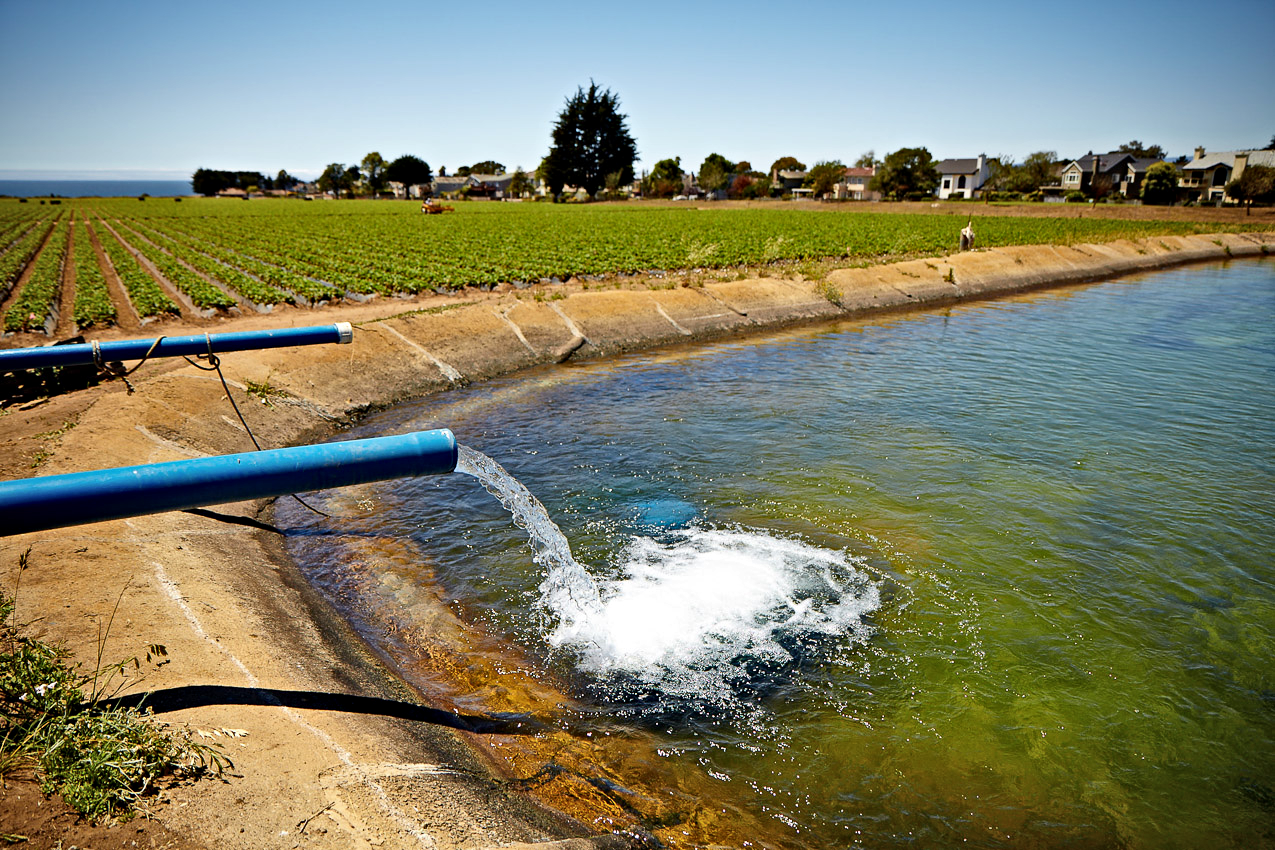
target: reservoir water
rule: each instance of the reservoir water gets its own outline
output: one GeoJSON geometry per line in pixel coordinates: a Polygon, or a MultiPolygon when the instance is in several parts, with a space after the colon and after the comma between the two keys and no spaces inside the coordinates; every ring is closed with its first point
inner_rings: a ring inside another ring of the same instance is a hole
{"type": "Polygon", "coordinates": [[[328,520],[280,499],[276,518],[299,565],[384,658],[432,699],[461,711],[527,720],[527,734],[480,738],[530,788],[562,787],[563,801],[591,792],[669,846],[838,847],[1275,847],[1275,264],[1256,261],[1180,269],[1066,290],[532,372],[399,406],[360,423],[356,437],[446,426],[525,485],[561,529],[585,578],[571,587],[550,579],[544,550],[471,475],[406,480],[317,494],[328,520]]]}

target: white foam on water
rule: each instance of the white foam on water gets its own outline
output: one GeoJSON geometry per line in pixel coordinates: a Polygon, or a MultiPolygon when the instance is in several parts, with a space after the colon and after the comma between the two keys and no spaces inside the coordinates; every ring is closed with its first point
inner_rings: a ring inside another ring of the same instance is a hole
{"type": "Polygon", "coordinates": [[[599,583],[572,555],[569,544],[542,504],[492,458],[460,445],[457,471],[476,477],[507,508],[532,541],[535,561],[545,569],[540,601],[558,622],[547,638],[552,646],[573,652],[581,668],[601,679],[618,678],[664,693],[723,703],[731,700],[732,684],[748,681],[750,665],[780,666],[798,660],[789,647],[813,640],[861,641],[872,632],[863,617],[880,606],[878,586],[860,569],[862,561],[848,553],[754,530],[692,527],[666,533],[660,539],[633,537],[623,552],[616,578],[599,583]]]}
{"type": "Polygon", "coordinates": [[[600,608],[589,616],[572,621],[563,620],[549,638],[553,645],[575,649],[584,668],[600,676],[619,674],[670,692],[714,699],[733,680],[746,678],[741,661],[784,665],[796,659],[785,644],[815,638],[865,639],[871,630],[862,618],[881,604],[878,589],[859,568],[858,560],[845,553],[758,531],[694,527],[670,533],[665,542],[635,536],[625,551],[620,576],[600,584],[600,608]]]}

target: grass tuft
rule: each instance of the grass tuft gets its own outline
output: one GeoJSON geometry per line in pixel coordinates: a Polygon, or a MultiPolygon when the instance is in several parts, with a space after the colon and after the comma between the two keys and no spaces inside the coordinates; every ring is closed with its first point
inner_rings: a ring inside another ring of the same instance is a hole
{"type": "Polygon", "coordinates": [[[249,380],[244,381],[249,395],[258,399],[262,405],[273,408],[272,399],[276,397],[285,397],[289,394],[284,390],[271,384],[268,376],[265,380],[260,382],[249,380]]]}
{"type": "Polygon", "coordinates": [[[844,307],[843,302],[844,294],[840,287],[830,280],[824,279],[816,284],[815,291],[831,303],[839,308],[844,307]]]}
{"type": "MultiPolygon", "coordinates": [[[[162,783],[212,774],[220,776],[232,764],[217,746],[193,742],[187,733],[154,721],[147,710],[109,705],[102,695],[104,679],[128,665],[140,666],[135,658],[84,674],[71,666],[68,651],[28,636],[16,621],[16,599],[0,592],[0,776],[21,768],[33,768],[44,793],[60,792],[69,805],[94,820],[112,817],[128,820],[143,797],[156,792],[162,783]]],[[[29,561],[29,548],[19,559],[19,580],[29,561]]],[[[99,647],[106,637],[99,634],[99,647]]]]}

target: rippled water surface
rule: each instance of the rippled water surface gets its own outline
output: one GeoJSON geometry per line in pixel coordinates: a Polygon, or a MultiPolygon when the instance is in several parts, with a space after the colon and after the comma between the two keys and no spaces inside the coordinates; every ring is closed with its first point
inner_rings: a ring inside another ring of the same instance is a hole
{"type": "MultiPolygon", "coordinates": [[[[322,497],[342,518],[322,522],[279,502],[295,558],[376,644],[393,640],[369,627],[369,610],[399,606],[407,624],[422,586],[579,701],[563,711],[597,712],[660,740],[656,766],[674,787],[706,787],[757,823],[754,846],[1231,847],[1275,846],[1275,265],[1251,262],[1177,270],[1077,289],[521,375],[390,410],[360,425],[358,436],[444,426],[498,461],[544,503],[597,588],[587,612],[569,618],[546,598],[545,569],[508,513],[474,479],[461,475],[387,483],[322,497]],[[404,540],[410,548],[376,560],[376,581],[350,540],[404,540]]],[[[385,650],[410,669],[411,648],[385,650]]]]}

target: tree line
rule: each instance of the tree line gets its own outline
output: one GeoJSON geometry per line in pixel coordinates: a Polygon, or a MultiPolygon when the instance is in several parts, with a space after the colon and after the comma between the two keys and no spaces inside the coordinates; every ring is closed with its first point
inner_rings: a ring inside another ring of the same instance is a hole
{"type": "MultiPolygon", "coordinates": [[[[633,182],[638,149],[617,95],[591,81],[587,91],[582,85],[566,101],[551,131],[550,148],[535,172],[556,202],[568,186],[584,191],[589,198],[616,196],[633,182]]],[[[772,163],[769,173],[754,170],[750,161],[733,162],[714,151],[702,162],[693,180],[701,190],[743,199],[770,197],[791,190],[781,172],[803,172],[802,185],[819,198],[832,193],[836,184],[845,179],[847,165],[837,159],[819,161],[811,169],[794,157],[784,156],[772,163]]],[[[925,146],[895,150],[879,160],[871,149],[859,157],[853,166],[874,169],[866,188],[894,201],[932,197],[941,180],[934,157],[925,146]]],[[[378,197],[391,182],[407,186],[427,184],[434,179],[429,163],[411,154],[388,162],[373,150],[356,165],[328,163],[317,182],[321,191],[352,196],[358,188],[378,197]]],[[[981,189],[1026,197],[1057,181],[1061,164],[1055,151],[1036,151],[1017,164],[1009,155],[987,159],[988,177],[981,189]]],[[[231,186],[243,189],[291,188],[297,181],[282,170],[273,180],[255,172],[214,171],[200,168],[192,180],[196,193],[213,194],[231,186]]],[[[688,182],[679,157],[659,160],[640,182],[645,197],[672,197],[685,192],[688,182]]],[[[1275,199],[1275,169],[1251,165],[1227,190],[1232,197],[1246,201],[1275,199]]],[[[1160,162],[1149,168],[1143,183],[1143,201],[1167,204],[1176,198],[1179,173],[1174,163],[1160,162]]],[[[1141,158],[1168,159],[1163,147],[1132,140],[1117,151],[1141,158]]],[[[458,169],[455,175],[504,174],[504,165],[491,159],[458,169]]],[[[514,174],[508,191],[517,197],[532,190],[529,176],[519,168],[514,174]]]]}
{"type": "MultiPolygon", "coordinates": [[[[360,194],[381,195],[392,182],[408,186],[431,184],[435,176],[429,164],[416,155],[404,155],[387,162],[379,152],[373,151],[364,156],[360,163],[352,165],[336,162],[327,165],[316,182],[318,188],[335,196],[360,194]]],[[[259,172],[239,171],[223,171],[201,168],[193,174],[192,185],[195,193],[211,196],[230,188],[241,189],[249,193],[276,189],[291,190],[302,183],[282,169],[274,179],[259,172]]],[[[493,160],[487,160],[456,169],[455,176],[486,175],[505,175],[505,165],[493,160]]],[[[515,184],[522,175],[521,189],[530,192],[532,185],[526,173],[519,170],[513,175],[515,184]]],[[[439,169],[439,176],[448,176],[444,167],[439,169]]]]}
{"type": "Polygon", "coordinates": [[[247,191],[263,191],[276,189],[291,190],[301,181],[281,169],[273,179],[259,172],[245,171],[229,171],[198,168],[192,176],[192,188],[195,193],[210,196],[227,189],[235,188],[247,191]]]}

